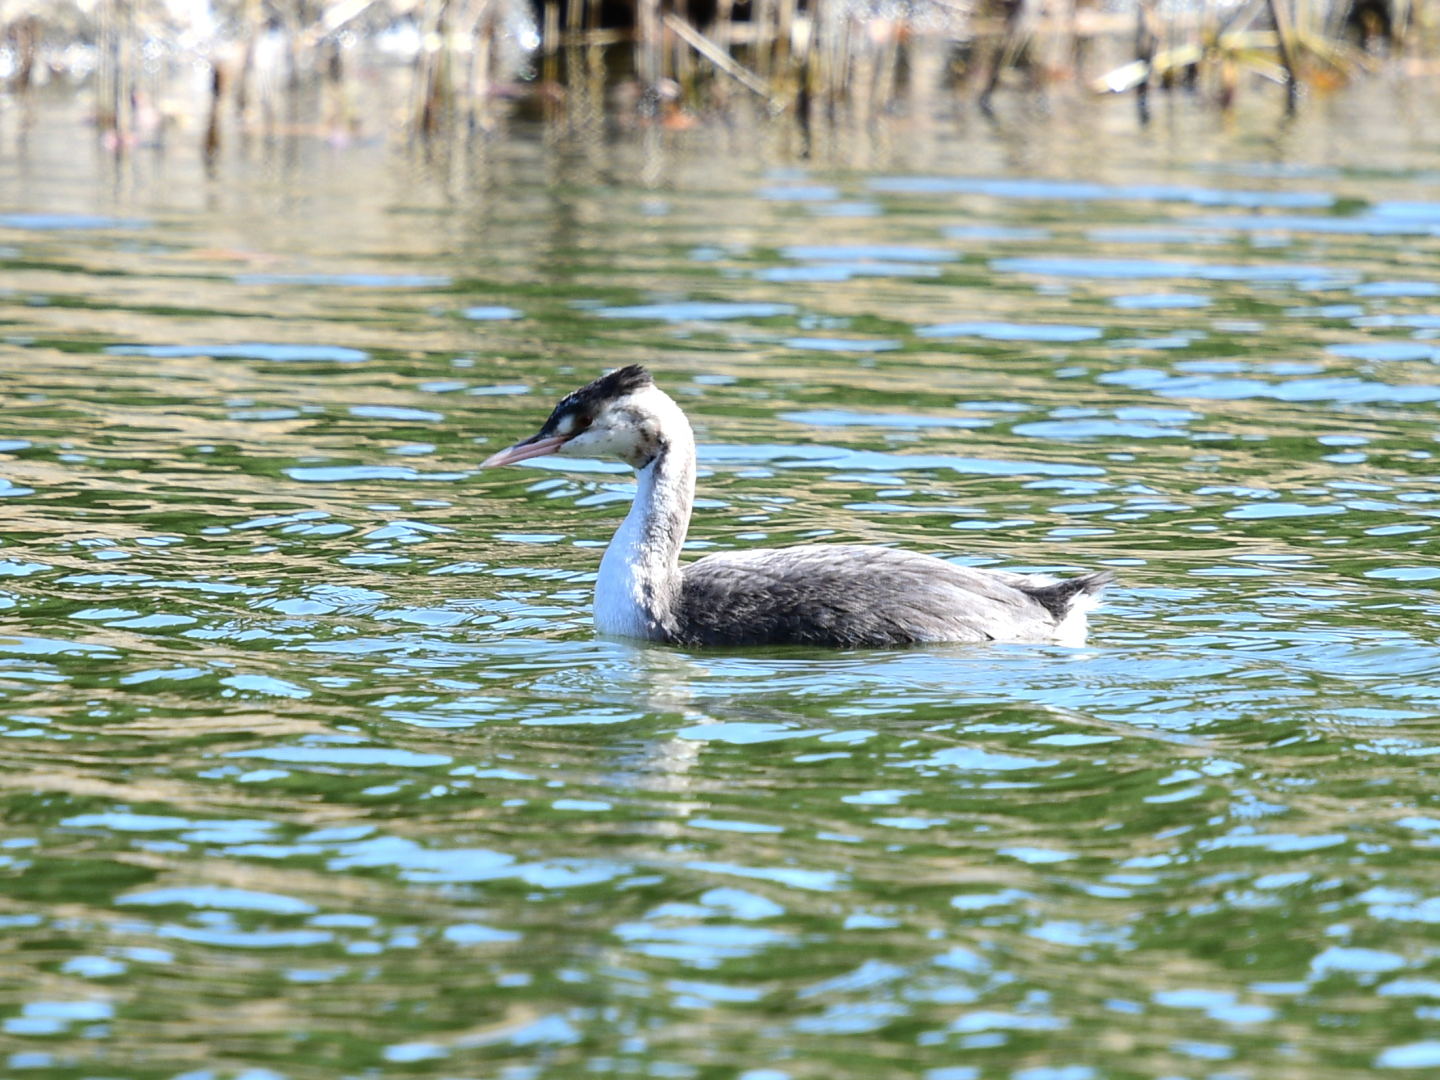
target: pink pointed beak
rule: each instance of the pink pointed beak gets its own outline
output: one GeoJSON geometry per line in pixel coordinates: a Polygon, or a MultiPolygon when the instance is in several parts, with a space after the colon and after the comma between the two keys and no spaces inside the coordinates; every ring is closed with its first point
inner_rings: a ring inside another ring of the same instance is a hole
{"type": "Polygon", "coordinates": [[[556,436],[541,438],[537,436],[523,441],[500,451],[491,456],[481,463],[480,468],[484,468],[511,465],[533,458],[549,455],[554,453],[569,440],[564,436],[556,436]]]}

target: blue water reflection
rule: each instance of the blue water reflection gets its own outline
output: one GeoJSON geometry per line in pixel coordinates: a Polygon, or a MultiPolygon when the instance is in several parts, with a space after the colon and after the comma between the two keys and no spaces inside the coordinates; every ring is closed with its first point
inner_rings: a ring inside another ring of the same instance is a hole
{"type": "Polygon", "coordinates": [[[0,743],[7,752],[0,841],[0,921],[12,991],[0,1024],[4,1066],[17,1076],[564,1078],[1094,1080],[1110,1077],[1354,1077],[1434,1068],[1440,1003],[1437,759],[1437,473],[1434,153],[1407,108],[1366,79],[1276,126],[1248,89],[1223,126],[1182,95],[1132,138],[1134,102],[1086,102],[1099,124],[1077,150],[1069,109],[931,121],[936,139],[896,108],[852,129],[816,108],[802,169],[790,125],[617,129],[599,143],[575,137],[573,95],[542,131],[520,113],[450,157],[280,133],[223,151],[210,174],[179,128],[159,158],[78,154],[42,123],[0,165],[10,199],[0,421],[0,743]],[[682,557],[801,542],[891,544],[969,565],[1033,573],[1116,572],[1085,646],[979,644],[897,650],[679,649],[595,637],[589,608],[602,550],[637,492],[627,467],[559,456],[481,472],[480,460],[535,431],[557,397],[607,368],[644,362],[687,412],[699,438],[698,497],[682,557]]]}
{"type": "Polygon", "coordinates": [[[1335,197],[1321,192],[1253,191],[1156,184],[1110,185],[1078,182],[1011,178],[978,179],[947,177],[885,177],[870,180],[867,187],[879,193],[917,195],[980,195],[1003,199],[1081,201],[1143,201],[1192,203],[1201,205],[1288,208],[1292,209],[1329,207],[1335,197]]]}

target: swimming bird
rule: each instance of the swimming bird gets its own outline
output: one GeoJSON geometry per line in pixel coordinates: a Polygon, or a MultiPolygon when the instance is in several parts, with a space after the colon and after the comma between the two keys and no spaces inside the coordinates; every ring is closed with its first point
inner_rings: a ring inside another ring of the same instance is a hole
{"type": "Polygon", "coordinates": [[[636,469],[638,484],[634,502],[603,556],[595,588],[593,623],[598,634],[693,646],[797,644],[838,647],[887,647],[924,643],[997,641],[1084,644],[1087,611],[1097,604],[1110,572],[1088,573],[1060,580],[1047,576],[960,566],[936,557],[881,546],[833,544],[715,553],[685,564],[679,561],[693,509],[696,480],[696,448],[691,426],[677,403],[660,389],[644,366],[632,365],[612,371],[562,398],[537,434],[490,456],[481,468],[508,465],[546,455],[617,459],[636,469]]]}

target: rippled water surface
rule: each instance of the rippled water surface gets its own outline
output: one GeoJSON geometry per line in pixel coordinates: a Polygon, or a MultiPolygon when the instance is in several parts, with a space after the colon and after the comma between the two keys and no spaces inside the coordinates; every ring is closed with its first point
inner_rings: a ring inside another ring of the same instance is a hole
{"type": "Polygon", "coordinates": [[[184,135],[114,166],[59,105],[0,165],[0,747],[0,941],[4,941],[1,1051],[12,1074],[88,1077],[857,1078],[1346,1077],[1440,1066],[1440,747],[1435,530],[1440,512],[1440,152],[1429,102],[1379,89],[1310,104],[1291,130],[1260,109],[1232,122],[1182,102],[1137,136],[1130,103],[1054,103],[1053,114],[883,129],[798,157],[788,128],[617,134],[608,145],[523,127],[469,155],[303,141],[233,147],[208,180],[184,135]],[[618,466],[556,460],[479,474],[478,460],[538,427],[554,398],[608,366],[639,361],[688,409],[704,445],[692,550],[849,539],[900,544],[979,566],[1118,572],[1087,647],[950,647],[887,652],[687,651],[594,639],[588,609],[595,567],[634,488],[618,466]]]}

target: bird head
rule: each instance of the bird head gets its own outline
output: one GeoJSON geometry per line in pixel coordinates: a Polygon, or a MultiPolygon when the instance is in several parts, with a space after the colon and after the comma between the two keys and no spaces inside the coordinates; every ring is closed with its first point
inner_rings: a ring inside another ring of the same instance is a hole
{"type": "Polygon", "coordinates": [[[664,426],[675,422],[672,414],[682,416],[672,400],[656,386],[649,372],[639,364],[616,369],[563,397],[536,434],[491,456],[481,464],[482,468],[514,464],[532,458],[554,454],[575,457],[615,459],[640,470],[656,458],[664,443],[664,426]]]}

